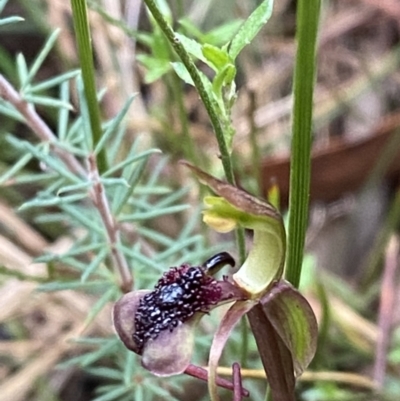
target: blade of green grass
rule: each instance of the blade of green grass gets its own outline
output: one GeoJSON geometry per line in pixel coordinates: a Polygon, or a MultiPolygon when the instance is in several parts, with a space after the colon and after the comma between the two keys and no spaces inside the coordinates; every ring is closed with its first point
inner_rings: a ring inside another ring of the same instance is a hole
{"type": "MultiPolygon", "coordinates": [[[[95,72],[93,58],[93,54],[90,37],[87,15],[86,0],[71,0],[73,20],[77,43],[79,58],[81,64],[82,74],[82,79],[84,83],[84,90],[90,117],[91,130],[93,142],[93,146],[97,145],[101,139],[102,132],[99,105],[97,100],[97,96],[95,82],[95,72]]],[[[97,162],[98,168],[101,173],[107,170],[107,160],[104,148],[97,155],[97,162]]]]}
{"type": "Polygon", "coordinates": [[[293,132],[290,175],[289,216],[288,241],[288,253],[286,269],[286,278],[297,288],[300,281],[308,214],[311,161],[312,127],[313,92],[315,78],[316,62],[315,58],[320,8],[320,0],[298,0],[297,5],[297,36],[298,46],[294,78],[293,132]]]}

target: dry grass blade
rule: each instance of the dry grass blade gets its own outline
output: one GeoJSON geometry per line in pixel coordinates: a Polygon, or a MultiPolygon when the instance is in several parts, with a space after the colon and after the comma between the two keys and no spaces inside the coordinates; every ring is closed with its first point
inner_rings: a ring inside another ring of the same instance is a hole
{"type": "Polygon", "coordinates": [[[380,388],[383,388],[385,378],[387,354],[390,340],[390,336],[395,306],[396,295],[395,291],[396,285],[395,273],[399,265],[398,257],[399,253],[399,239],[393,236],[389,243],[386,252],[386,257],[382,283],[378,322],[379,333],[376,346],[374,373],[374,379],[380,388]]]}
{"type": "Polygon", "coordinates": [[[9,236],[20,243],[29,253],[36,256],[41,254],[48,244],[46,240],[35,230],[16,214],[12,208],[0,202],[0,220],[9,236]]]}
{"type": "Polygon", "coordinates": [[[48,375],[49,371],[58,363],[66,351],[67,352],[73,345],[68,340],[80,334],[82,330],[80,326],[74,326],[69,332],[52,343],[48,344],[43,344],[41,348],[37,353],[35,357],[31,360],[20,370],[7,379],[4,383],[0,385],[0,393],[3,401],[20,401],[25,400],[30,391],[34,388],[34,384],[37,380],[40,377],[48,375]]]}

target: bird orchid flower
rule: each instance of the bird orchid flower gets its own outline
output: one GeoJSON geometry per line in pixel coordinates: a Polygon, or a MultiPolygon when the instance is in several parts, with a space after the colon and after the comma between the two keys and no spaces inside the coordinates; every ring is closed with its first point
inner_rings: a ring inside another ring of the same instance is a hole
{"type": "Polygon", "coordinates": [[[253,242],[245,261],[231,279],[215,280],[213,272],[227,264],[234,266],[233,258],[227,252],[216,255],[200,266],[183,265],[171,269],[164,274],[153,290],[134,291],[123,296],[115,305],[113,314],[116,331],[127,348],[141,355],[143,366],[156,375],[167,376],[184,372],[189,367],[194,343],[194,330],[202,317],[215,307],[228,302],[232,304],[222,319],[212,342],[209,359],[208,382],[211,400],[218,401],[216,370],[222,351],[236,323],[247,313],[274,400],[294,400],[295,378],[308,366],[316,351],[317,323],[310,305],[297,289],[283,279],[286,245],[286,236],[282,216],[272,205],[208,174],[187,162],[182,162],[194,173],[201,182],[209,187],[217,196],[209,196],[205,198],[204,222],[217,231],[228,232],[239,226],[253,231],[253,242]]]}

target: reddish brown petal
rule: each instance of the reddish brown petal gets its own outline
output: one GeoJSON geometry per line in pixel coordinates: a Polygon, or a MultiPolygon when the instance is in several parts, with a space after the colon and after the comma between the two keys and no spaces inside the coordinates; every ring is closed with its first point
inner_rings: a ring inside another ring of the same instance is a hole
{"type": "Polygon", "coordinates": [[[114,305],[113,312],[113,323],[116,331],[121,340],[127,348],[136,353],[139,353],[139,349],[133,338],[133,335],[135,331],[135,325],[134,321],[136,312],[139,306],[140,299],[150,292],[149,290],[141,290],[135,291],[126,294],[114,305]]]}

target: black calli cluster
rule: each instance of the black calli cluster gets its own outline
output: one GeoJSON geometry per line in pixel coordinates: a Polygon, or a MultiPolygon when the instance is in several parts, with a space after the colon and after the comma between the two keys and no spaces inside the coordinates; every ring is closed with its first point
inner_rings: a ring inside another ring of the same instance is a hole
{"type": "Polygon", "coordinates": [[[191,266],[187,264],[172,268],[162,276],[152,292],[148,293],[141,299],[135,315],[135,330],[133,337],[140,353],[148,339],[156,339],[160,332],[167,330],[171,331],[180,324],[186,322],[197,312],[208,313],[211,306],[217,304],[220,300],[222,291],[218,281],[211,276],[227,263],[234,267],[234,260],[228,253],[224,252],[212,257],[201,266],[191,266]]]}

